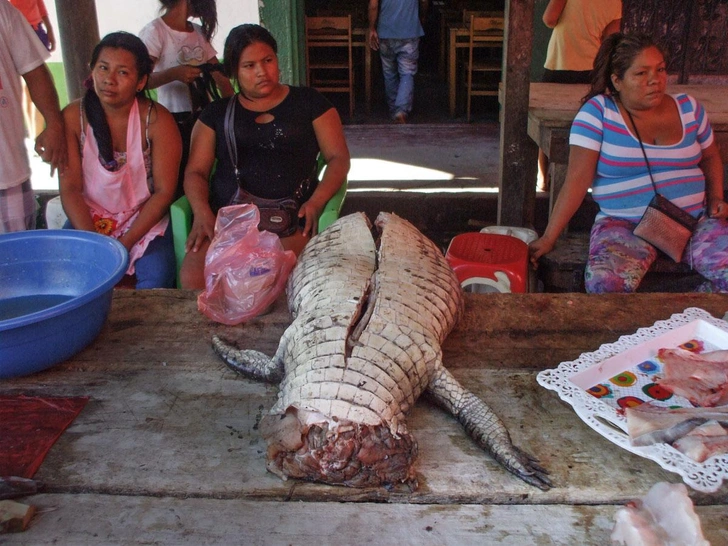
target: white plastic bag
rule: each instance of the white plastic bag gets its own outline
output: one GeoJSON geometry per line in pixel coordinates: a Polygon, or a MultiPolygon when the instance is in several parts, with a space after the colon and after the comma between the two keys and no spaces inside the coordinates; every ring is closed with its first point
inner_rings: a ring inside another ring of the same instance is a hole
{"type": "Polygon", "coordinates": [[[271,305],[284,289],[288,276],[296,262],[295,252],[284,250],[277,235],[264,231],[258,231],[259,211],[253,204],[241,204],[221,208],[217,216],[214,237],[206,255],[204,272],[206,288],[198,297],[198,309],[210,319],[228,325],[235,325],[255,317],[271,305]]]}

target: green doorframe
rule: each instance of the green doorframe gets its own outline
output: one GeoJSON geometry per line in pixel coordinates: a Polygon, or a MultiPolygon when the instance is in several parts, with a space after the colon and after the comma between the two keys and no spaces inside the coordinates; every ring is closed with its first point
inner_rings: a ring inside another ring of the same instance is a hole
{"type": "Polygon", "coordinates": [[[261,25],[267,28],[277,40],[279,63],[281,71],[281,81],[293,85],[304,85],[306,79],[305,75],[304,0],[262,0],[259,11],[261,25]]]}

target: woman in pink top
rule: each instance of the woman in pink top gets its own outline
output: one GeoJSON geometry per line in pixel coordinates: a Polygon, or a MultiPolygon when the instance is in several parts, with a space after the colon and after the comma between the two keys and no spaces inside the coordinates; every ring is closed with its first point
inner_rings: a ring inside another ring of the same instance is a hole
{"type": "Polygon", "coordinates": [[[144,45],[138,37],[123,31],[107,35],[94,49],[91,61],[93,85],[82,99],[73,102],[64,109],[69,156],[68,167],[60,178],[60,190],[63,207],[73,228],[99,232],[117,238],[130,252],[129,274],[136,274],[136,288],[174,287],[175,265],[168,211],[174,196],[181,153],[181,141],[173,118],[167,109],[145,97],[144,93],[153,64],[144,45]]]}

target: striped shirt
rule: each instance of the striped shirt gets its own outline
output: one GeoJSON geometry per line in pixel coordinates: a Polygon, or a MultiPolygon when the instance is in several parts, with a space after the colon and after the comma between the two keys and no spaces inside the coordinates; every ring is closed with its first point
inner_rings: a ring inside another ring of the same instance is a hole
{"type": "MultiPolygon", "coordinates": [[[[639,221],[654,194],[646,164],[638,139],[631,133],[612,98],[604,95],[599,95],[586,102],[579,111],[571,127],[570,144],[600,152],[592,188],[592,195],[600,210],[596,218],[608,216],[627,219],[635,223],[639,221]]],[[[666,146],[643,143],[658,192],[697,218],[704,210],[705,177],[699,166],[702,156],[702,151],[712,144],[714,137],[708,118],[702,106],[693,98],[685,94],[671,95],[678,105],[684,135],[678,143],[666,146]]]]}

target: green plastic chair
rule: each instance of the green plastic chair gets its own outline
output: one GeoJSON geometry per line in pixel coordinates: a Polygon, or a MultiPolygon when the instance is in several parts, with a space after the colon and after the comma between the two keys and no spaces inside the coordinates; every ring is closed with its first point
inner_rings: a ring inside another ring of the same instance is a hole
{"type": "MultiPolygon", "coordinates": [[[[180,270],[185,254],[185,246],[187,238],[191,230],[193,217],[191,207],[187,197],[183,195],[170,205],[170,215],[177,272],[177,286],[180,287],[180,270]]],[[[321,232],[338,219],[341,210],[346,196],[349,181],[345,179],[339,190],[326,204],[319,219],[318,231],[321,232]]],[[[317,169],[319,180],[326,163],[320,154],[317,160],[317,169]]]]}

